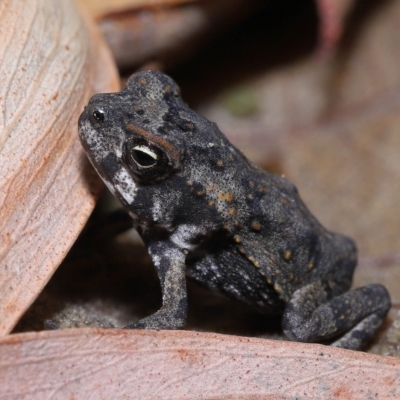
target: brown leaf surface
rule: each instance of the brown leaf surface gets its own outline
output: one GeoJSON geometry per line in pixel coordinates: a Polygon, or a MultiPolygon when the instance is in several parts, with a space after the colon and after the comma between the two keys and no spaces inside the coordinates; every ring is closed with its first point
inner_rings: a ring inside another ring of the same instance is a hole
{"type": "Polygon", "coordinates": [[[377,356],[318,345],[245,338],[213,334],[178,331],[157,331],[102,330],[98,329],[78,330],[70,330],[13,335],[0,340],[0,384],[3,396],[15,399],[54,399],[77,398],[115,399],[126,398],[151,399],[213,399],[240,398],[253,399],[324,398],[328,399],[373,398],[394,399],[400,397],[400,360],[388,357],[377,356]]]}
{"type": "Polygon", "coordinates": [[[94,191],[98,190],[98,180],[84,168],[85,164],[77,133],[77,119],[90,95],[97,91],[112,91],[118,89],[118,81],[114,65],[100,36],[87,20],[83,20],[72,1],[33,0],[28,2],[10,1],[0,2],[0,74],[2,82],[0,89],[0,188],[0,335],[9,332],[22,314],[40,292],[62,260],[84,225],[95,203],[94,191]]]}

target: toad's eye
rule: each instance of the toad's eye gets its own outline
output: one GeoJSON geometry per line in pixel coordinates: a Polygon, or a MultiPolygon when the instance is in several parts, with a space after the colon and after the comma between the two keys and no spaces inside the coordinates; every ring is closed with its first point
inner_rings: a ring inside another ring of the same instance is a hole
{"type": "Polygon", "coordinates": [[[149,147],[142,145],[136,145],[132,150],[131,154],[133,159],[139,167],[144,168],[148,168],[153,166],[157,163],[158,157],[156,153],[152,151],[149,147]]]}
{"type": "Polygon", "coordinates": [[[132,137],[127,139],[123,146],[123,152],[121,160],[137,178],[147,182],[156,182],[165,179],[171,171],[173,165],[170,162],[167,153],[159,146],[155,143],[150,143],[142,138],[134,138],[132,137]]]}
{"type": "Polygon", "coordinates": [[[102,110],[96,109],[98,110],[93,111],[93,115],[92,113],[94,119],[99,122],[103,122],[105,118],[104,113],[102,110]]]}

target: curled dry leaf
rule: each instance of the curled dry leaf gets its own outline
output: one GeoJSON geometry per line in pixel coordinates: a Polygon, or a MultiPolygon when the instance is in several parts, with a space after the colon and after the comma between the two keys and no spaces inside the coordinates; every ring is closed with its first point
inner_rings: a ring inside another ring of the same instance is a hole
{"type": "Polygon", "coordinates": [[[198,1],[200,0],[116,0],[112,1],[106,0],[80,0],[83,5],[87,8],[91,15],[96,18],[100,18],[107,14],[120,13],[124,12],[128,10],[136,9],[145,7],[164,6],[174,5],[184,3],[198,1]]]}
{"type": "MultiPolygon", "coordinates": [[[[118,66],[122,68],[127,68],[151,61],[161,62],[169,67],[177,64],[195,52],[200,46],[214,35],[251,13],[261,8],[261,2],[245,0],[232,0],[228,2],[218,1],[172,0],[120,0],[115,2],[92,0],[85,0],[84,3],[98,20],[100,28],[113,53],[118,66]],[[150,7],[155,5],[159,7],[150,7]]],[[[324,57],[331,57],[337,49],[343,30],[344,20],[354,4],[354,0],[316,0],[320,18],[319,39],[319,53],[324,57]]]]}
{"type": "MultiPolygon", "coordinates": [[[[252,0],[230,0],[229,2],[217,1],[200,1],[183,4],[179,7],[139,8],[124,13],[112,15],[105,15],[98,23],[106,41],[109,45],[117,64],[121,68],[127,68],[151,61],[160,62],[168,66],[175,65],[194,53],[206,40],[245,16],[255,8],[256,2],[252,0]]],[[[172,2],[164,1],[162,5],[166,6],[172,2]]]]}
{"type": "Polygon", "coordinates": [[[394,358],[378,356],[319,345],[246,338],[213,334],[178,331],[158,331],[103,330],[97,329],[77,330],[70,330],[13,335],[0,341],[0,384],[3,396],[10,398],[48,399],[83,398],[108,399],[112,398],[165,399],[225,399],[230,398],[263,399],[270,398],[277,399],[300,398],[314,399],[399,398],[400,360],[394,358]]]}
{"type": "Polygon", "coordinates": [[[90,95],[95,92],[119,90],[116,71],[108,50],[96,30],[80,14],[74,2],[69,0],[33,0],[28,2],[14,1],[0,2],[0,74],[2,83],[0,89],[0,286],[0,334],[9,332],[52,275],[82,228],[94,205],[94,193],[98,187],[98,181],[85,170],[85,160],[77,136],[77,120],[90,95]]]}

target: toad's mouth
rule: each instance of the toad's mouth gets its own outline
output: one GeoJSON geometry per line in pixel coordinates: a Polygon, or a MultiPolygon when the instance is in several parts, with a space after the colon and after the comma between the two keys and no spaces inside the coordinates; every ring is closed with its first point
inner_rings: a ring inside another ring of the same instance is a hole
{"type": "Polygon", "coordinates": [[[118,163],[118,168],[111,171],[107,169],[106,173],[98,172],[101,177],[106,185],[113,194],[124,204],[128,206],[134,202],[136,195],[138,189],[137,184],[132,176],[124,167],[124,166],[118,163]]]}
{"type": "Polygon", "coordinates": [[[110,152],[104,157],[99,159],[92,154],[89,150],[87,154],[90,161],[96,171],[112,194],[120,200],[123,205],[130,206],[135,199],[138,187],[132,175],[120,161],[114,153],[110,152]]]}

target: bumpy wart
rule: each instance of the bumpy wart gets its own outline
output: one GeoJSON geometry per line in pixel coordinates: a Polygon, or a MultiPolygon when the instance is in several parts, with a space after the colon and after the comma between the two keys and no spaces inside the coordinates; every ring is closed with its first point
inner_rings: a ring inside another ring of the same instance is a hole
{"type": "Polygon", "coordinates": [[[180,97],[178,88],[171,78],[155,70],[134,74],[120,93],[94,95],[79,120],[79,132],[82,143],[93,165],[108,187],[121,202],[132,218],[150,253],[159,277],[163,294],[163,306],[158,312],[129,326],[133,328],[175,329],[185,326],[187,303],[185,275],[212,289],[249,304],[262,312],[283,314],[283,329],[290,339],[308,342],[336,338],[335,346],[358,349],[371,338],[381,324],[390,306],[390,299],[385,287],[375,284],[349,291],[356,262],[356,249],[352,239],[326,230],[310,213],[299,196],[297,189],[284,178],[261,170],[248,161],[238,149],[233,146],[214,124],[187,107],[180,97]]]}

